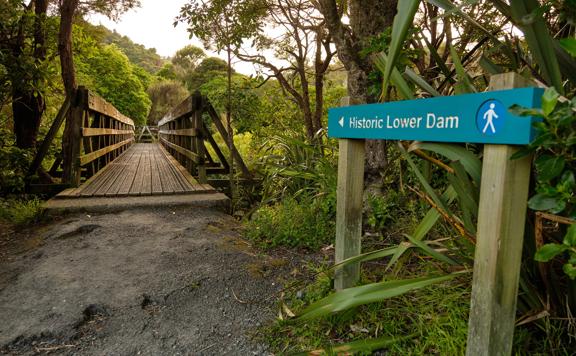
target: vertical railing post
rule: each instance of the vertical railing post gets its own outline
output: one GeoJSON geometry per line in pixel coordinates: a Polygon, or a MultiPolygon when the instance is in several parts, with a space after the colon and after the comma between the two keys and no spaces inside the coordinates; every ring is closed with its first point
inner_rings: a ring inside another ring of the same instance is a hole
{"type": "Polygon", "coordinates": [[[200,93],[196,93],[197,96],[194,101],[194,106],[195,110],[193,115],[193,127],[196,131],[196,136],[192,139],[194,139],[198,157],[197,168],[198,176],[198,180],[201,184],[205,184],[209,181],[207,180],[206,163],[206,155],[204,149],[203,124],[202,118],[204,103],[202,97],[200,93]]]}
{"type": "Polygon", "coordinates": [[[82,146],[82,134],[83,116],[86,109],[88,91],[85,87],[80,87],[76,90],[72,101],[71,108],[66,119],[66,123],[63,140],[63,183],[69,184],[75,187],[80,186],[81,174],[80,158],[82,146]]]}

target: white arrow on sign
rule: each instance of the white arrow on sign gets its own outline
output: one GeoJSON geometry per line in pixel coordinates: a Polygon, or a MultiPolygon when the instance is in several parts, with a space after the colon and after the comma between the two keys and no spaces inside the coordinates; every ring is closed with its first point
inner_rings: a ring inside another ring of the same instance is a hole
{"type": "Polygon", "coordinates": [[[340,126],[343,127],[344,127],[344,117],[341,117],[339,121],[340,126]]]}

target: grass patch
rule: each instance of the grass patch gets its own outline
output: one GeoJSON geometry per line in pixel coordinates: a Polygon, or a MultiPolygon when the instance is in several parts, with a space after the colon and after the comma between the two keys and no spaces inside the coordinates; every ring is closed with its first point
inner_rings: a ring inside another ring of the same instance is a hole
{"type": "MultiPolygon", "coordinates": [[[[386,337],[399,338],[397,342],[390,344],[386,349],[392,354],[461,354],[465,353],[469,296],[468,279],[461,278],[456,281],[437,285],[382,302],[359,307],[349,311],[316,320],[301,322],[293,320],[279,321],[265,330],[266,340],[272,347],[274,352],[283,354],[325,348],[331,348],[341,343],[386,337]]],[[[300,300],[294,294],[287,303],[294,311],[299,311],[305,306],[327,295],[332,290],[329,277],[323,277],[309,289],[300,300]]]]}
{"type": "Polygon", "coordinates": [[[325,205],[321,199],[308,198],[301,201],[291,198],[287,198],[273,205],[260,207],[254,214],[251,220],[246,223],[245,236],[260,247],[267,248],[280,246],[297,247],[315,250],[332,241],[335,235],[335,226],[334,217],[330,210],[325,208],[325,205]]]}
{"type": "Polygon", "coordinates": [[[21,226],[37,223],[39,220],[43,211],[42,206],[42,200],[35,198],[31,199],[0,199],[0,220],[6,223],[21,226]]]}
{"type": "MultiPolygon", "coordinates": [[[[464,355],[466,351],[470,298],[471,274],[384,301],[363,306],[334,315],[305,322],[292,319],[276,321],[262,329],[262,336],[276,354],[289,354],[321,349],[329,350],[340,344],[363,340],[384,338],[397,339],[383,348],[389,355],[464,355]]],[[[312,285],[307,288],[305,293],[295,291],[286,297],[285,304],[296,314],[306,306],[328,295],[332,290],[330,277],[322,276],[312,285]]],[[[532,327],[520,327],[515,331],[514,354],[547,354],[540,335],[532,327]]]]}

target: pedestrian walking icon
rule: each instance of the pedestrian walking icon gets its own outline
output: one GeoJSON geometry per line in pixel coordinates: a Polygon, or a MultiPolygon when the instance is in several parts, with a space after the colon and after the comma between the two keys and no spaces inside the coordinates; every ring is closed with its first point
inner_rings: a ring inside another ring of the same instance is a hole
{"type": "Polygon", "coordinates": [[[476,121],[478,130],[484,135],[492,136],[497,134],[504,128],[504,124],[506,115],[506,111],[503,105],[499,101],[495,100],[488,100],[482,104],[478,111],[477,116],[477,121],[476,121]]]}
{"type": "Polygon", "coordinates": [[[498,116],[494,110],[496,104],[492,103],[490,105],[490,109],[483,115],[483,119],[486,120],[486,124],[482,132],[485,133],[490,126],[491,131],[495,134],[496,132],[493,122],[494,119],[498,119],[498,116]]]}

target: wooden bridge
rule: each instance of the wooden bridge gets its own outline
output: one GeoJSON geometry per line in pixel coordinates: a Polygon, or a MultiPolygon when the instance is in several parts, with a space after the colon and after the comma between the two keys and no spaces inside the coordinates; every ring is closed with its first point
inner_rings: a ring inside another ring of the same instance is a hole
{"type": "Polygon", "coordinates": [[[235,147],[219,147],[213,134],[222,135],[222,142],[227,142],[227,132],[217,112],[207,99],[196,93],[177,106],[160,121],[157,129],[141,128],[137,137],[133,120],[122,114],[108,102],[81,86],[73,98],[65,102],[38,153],[30,169],[31,174],[37,171],[56,133],[66,117],[67,124],[64,135],[61,159],[56,159],[50,170],[50,175],[61,176],[64,190],[48,203],[48,207],[65,207],[69,205],[79,207],[112,202],[111,198],[132,198],[129,202],[137,203],[155,196],[154,202],[162,202],[161,196],[179,197],[180,201],[193,201],[195,196],[211,194],[211,198],[228,199],[210,184],[210,177],[230,173],[230,164],[226,158],[231,152],[238,170],[244,178],[250,178],[250,173],[235,147]],[[141,139],[146,131],[148,137],[152,136],[151,143],[138,143],[136,137],[141,139]]]}

